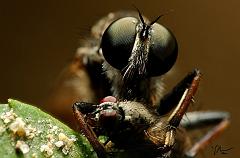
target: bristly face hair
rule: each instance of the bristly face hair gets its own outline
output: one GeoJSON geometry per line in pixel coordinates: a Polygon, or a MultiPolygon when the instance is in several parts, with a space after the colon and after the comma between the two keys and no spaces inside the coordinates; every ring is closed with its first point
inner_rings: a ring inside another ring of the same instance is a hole
{"type": "Polygon", "coordinates": [[[156,19],[149,24],[145,23],[145,22],[142,15],[138,9],[138,15],[139,13],[140,22],[137,27],[137,37],[136,37],[132,52],[132,53],[129,59],[128,64],[122,71],[123,75],[123,80],[125,84],[128,84],[132,82],[136,82],[137,81],[132,81],[133,78],[137,79],[141,79],[145,77],[147,74],[146,70],[146,65],[148,61],[149,42],[151,37],[150,29],[152,25],[160,19],[163,15],[158,16],[156,19]]]}

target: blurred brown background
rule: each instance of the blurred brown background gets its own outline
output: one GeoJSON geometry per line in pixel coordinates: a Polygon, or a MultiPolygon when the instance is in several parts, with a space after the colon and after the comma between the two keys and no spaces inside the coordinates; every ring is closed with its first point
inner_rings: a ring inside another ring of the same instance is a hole
{"type": "Polygon", "coordinates": [[[239,99],[239,90],[240,86],[238,82],[240,79],[239,69],[240,65],[240,23],[239,19],[240,15],[240,1],[234,0],[216,1],[218,0],[201,0],[196,1],[188,0],[180,0],[169,1],[165,0],[145,1],[120,1],[118,2],[109,0],[99,1],[94,1],[90,0],[86,1],[75,0],[69,1],[58,0],[46,1],[14,1],[0,1],[0,52],[1,56],[0,65],[0,103],[6,103],[8,98],[12,97],[28,103],[32,103],[36,105],[44,105],[51,89],[59,74],[64,67],[72,58],[76,49],[79,45],[79,39],[84,39],[84,35],[89,33],[90,27],[101,17],[112,11],[125,10],[134,10],[133,4],[139,8],[145,16],[152,19],[161,14],[173,9],[173,12],[159,20],[160,23],[170,28],[175,34],[179,44],[179,57],[176,65],[177,69],[176,75],[169,84],[175,83],[183,77],[187,72],[196,67],[200,69],[204,74],[200,89],[198,94],[196,106],[199,106],[201,110],[215,110],[230,111],[232,119],[232,124],[219,139],[212,143],[212,147],[217,144],[221,145],[225,148],[234,147],[227,155],[219,155],[213,156],[213,151],[210,145],[204,155],[207,157],[227,157],[236,158],[240,155],[239,148],[239,131],[240,120],[237,116],[240,110],[239,99]]]}

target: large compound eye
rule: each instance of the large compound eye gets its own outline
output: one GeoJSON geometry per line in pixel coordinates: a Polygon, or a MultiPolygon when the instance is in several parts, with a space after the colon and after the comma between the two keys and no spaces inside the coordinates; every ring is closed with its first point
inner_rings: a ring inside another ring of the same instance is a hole
{"type": "Polygon", "coordinates": [[[128,60],[131,54],[133,46],[135,41],[136,33],[136,26],[138,22],[139,21],[135,18],[131,17],[127,17],[116,20],[115,22],[114,22],[107,28],[102,37],[101,46],[104,58],[110,65],[120,70],[121,70],[128,64],[128,60]]]}
{"type": "Polygon", "coordinates": [[[161,25],[155,22],[152,26],[151,33],[150,31],[151,39],[151,44],[150,44],[147,68],[148,76],[158,76],[163,74],[167,72],[171,69],[175,62],[177,58],[178,53],[178,49],[177,42],[173,34],[167,29],[161,25]]]}

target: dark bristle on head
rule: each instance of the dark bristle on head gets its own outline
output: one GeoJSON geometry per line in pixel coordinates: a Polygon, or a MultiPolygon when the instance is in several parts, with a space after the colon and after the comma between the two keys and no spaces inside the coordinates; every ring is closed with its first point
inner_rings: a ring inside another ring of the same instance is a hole
{"type": "Polygon", "coordinates": [[[173,12],[173,10],[170,10],[165,13],[158,16],[155,20],[150,23],[150,25],[152,25],[157,22],[160,18],[170,13],[171,12],[173,12]]]}
{"type": "Polygon", "coordinates": [[[142,23],[145,24],[145,22],[141,13],[139,9],[134,5],[133,6],[137,11],[139,15],[139,17],[142,23]]]}
{"type": "Polygon", "coordinates": [[[139,15],[139,17],[142,23],[145,24],[143,17],[138,9],[139,15]]]}
{"type": "Polygon", "coordinates": [[[165,15],[166,14],[161,14],[163,15],[158,16],[155,20],[150,23],[150,25],[152,25],[158,21],[161,17],[165,15]]]}

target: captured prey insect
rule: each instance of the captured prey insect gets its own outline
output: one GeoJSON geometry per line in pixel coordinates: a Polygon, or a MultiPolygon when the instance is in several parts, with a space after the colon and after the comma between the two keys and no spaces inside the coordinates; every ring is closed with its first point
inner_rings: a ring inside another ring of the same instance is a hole
{"type": "Polygon", "coordinates": [[[162,79],[172,67],[177,59],[178,49],[177,42],[173,34],[170,30],[159,24],[157,22],[161,16],[157,17],[153,22],[149,21],[138,12],[120,12],[116,13],[112,13],[98,22],[92,29],[93,38],[88,40],[83,46],[78,49],[75,59],[69,67],[71,77],[67,77],[68,81],[61,84],[64,85],[71,83],[76,91],[75,95],[80,101],[73,104],[73,112],[81,131],[88,139],[99,157],[122,157],[126,156],[141,157],[194,157],[216,137],[220,133],[226,128],[229,123],[229,114],[225,112],[187,112],[188,107],[192,101],[195,94],[201,78],[201,74],[199,70],[195,69],[184,77],[171,91],[163,96],[163,84],[162,79]],[[192,143],[185,131],[195,128],[200,128],[208,125],[215,125],[215,127],[211,130],[197,142],[192,143]],[[103,143],[98,142],[98,137],[103,135],[109,138],[103,143]],[[98,102],[99,98],[104,98],[100,104],[98,102]],[[81,85],[77,91],[76,88],[77,84],[81,85]]]}

